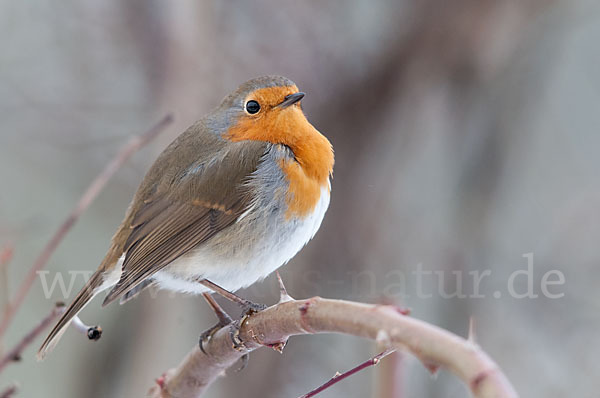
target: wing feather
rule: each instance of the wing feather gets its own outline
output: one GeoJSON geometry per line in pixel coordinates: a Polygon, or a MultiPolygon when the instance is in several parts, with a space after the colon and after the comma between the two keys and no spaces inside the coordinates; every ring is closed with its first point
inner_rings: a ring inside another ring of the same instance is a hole
{"type": "Polygon", "coordinates": [[[106,305],[131,290],[176,259],[202,244],[218,233],[234,223],[253,201],[253,196],[245,183],[256,169],[266,149],[266,145],[246,142],[227,149],[226,155],[221,156],[217,162],[211,162],[203,167],[193,167],[197,174],[177,179],[178,183],[169,190],[155,193],[143,202],[132,215],[130,225],[131,231],[124,243],[125,258],[123,264],[121,278],[108,295],[102,305],[106,305]]]}

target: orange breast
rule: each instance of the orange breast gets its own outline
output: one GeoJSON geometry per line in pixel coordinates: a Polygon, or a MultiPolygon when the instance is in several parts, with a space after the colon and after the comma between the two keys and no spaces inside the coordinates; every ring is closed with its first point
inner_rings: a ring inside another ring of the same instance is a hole
{"type": "Polygon", "coordinates": [[[286,200],[288,207],[285,218],[289,219],[293,217],[304,218],[312,214],[321,196],[323,184],[315,179],[308,176],[301,165],[293,160],[287,159],[281,161],[281,167],[289,183],[289,189],[287,193],[286,200]]]}
{"type": "Polygon", "coordinates": [[[265,109],[255,116],[243,116],[223,136],[231,141],[256,140],[286,145],[292,149],[296,159],[286,159],[281,161],[281,167],[289,182],[289,190],[286,197],[288,208],[286,215],[288,219],[294,217],[304,218],[313,212],[321,196],[321,190],[324,186],[329,190],[329,178],[332,172],[334,161],[333,150],[329,141],[309,123],[299,106],[295,105],[282,109],[274,106],[287,95],[297,91],[296,87],[272,87],[258,90],[252,94],[254,98],[261,99],[265,109]]]}

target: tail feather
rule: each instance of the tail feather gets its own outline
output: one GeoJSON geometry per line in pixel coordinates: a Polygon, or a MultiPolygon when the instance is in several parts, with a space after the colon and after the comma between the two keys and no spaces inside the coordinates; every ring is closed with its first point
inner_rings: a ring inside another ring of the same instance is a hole
{"type": "Polygon", "coordinates": [[[56,324],[42,344],[37,354],[37,358],[39,361],[43,360],[48,353],[54,348],[66,330],[72,320],[94,297],[97,294],[102,290],[101,287],[103,280],[102,274],[96,271],[81,290],[56,324]]]}
{"type": "Polygon", "coordinates": [[[133,299],[139,295],[142,291],[151,286],[155,283],[152,279],[147,279],[141,283],[121,296],[119,303],[121,305],[133,299]]]}

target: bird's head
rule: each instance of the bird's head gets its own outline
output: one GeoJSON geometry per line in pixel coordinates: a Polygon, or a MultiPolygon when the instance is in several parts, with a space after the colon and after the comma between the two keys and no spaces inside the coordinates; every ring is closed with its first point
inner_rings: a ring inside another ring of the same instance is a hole
{"type": "Polygon", "coordinates": [[[309,175],[315,173],[314,177],[322,180],[332,172],[333,162],[333,152],[330,142],[308,122],[302,110],[300,101],[304,98],[305,94],[299,91],[295,83],[285,77],[277,76],[266,76],[253,79],[244,83],[234,92],[225,98],[221,105],[213,115],[217,115],[215,123],[220,123],[221,127],[219,132],[223,138],[236,142],[247,140],[255,140],[284,145],[291,149],[296,159],[309,175]]]}

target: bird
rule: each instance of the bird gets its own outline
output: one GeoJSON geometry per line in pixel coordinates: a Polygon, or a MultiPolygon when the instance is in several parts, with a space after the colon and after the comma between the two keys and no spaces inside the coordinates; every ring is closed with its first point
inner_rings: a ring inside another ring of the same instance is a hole
{"type": "Polygon", "coordinates": [[[102,306],[119,299],[124,303],[151,285],[177,292],[206,295],[216,288],[231,293],[263,279],[295,256],[314,236],[321,224],[330,201],[334,154],[331,142],[307,120],[300,102],[305,96],[293,81],[281,76],[262,76],[247,81],[222,100],[218,106],[179,135],[158,157],[145,175],[112,239],[107,253],[96,270],[59,319],[39,349],[37,357],[40,361],[53,349],[75,316],[99,293],[109,289],[102,306]]]}

